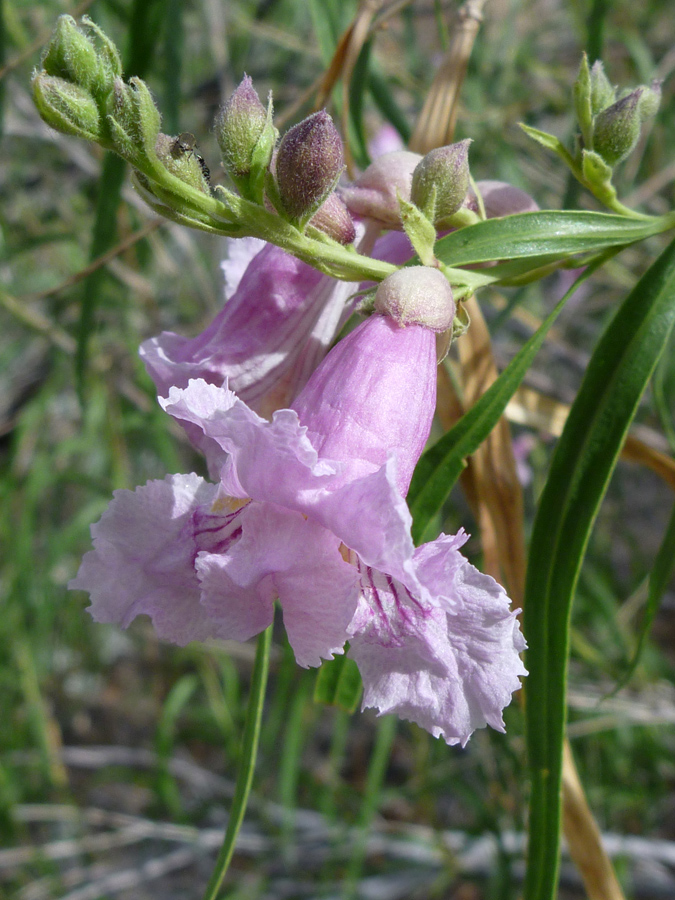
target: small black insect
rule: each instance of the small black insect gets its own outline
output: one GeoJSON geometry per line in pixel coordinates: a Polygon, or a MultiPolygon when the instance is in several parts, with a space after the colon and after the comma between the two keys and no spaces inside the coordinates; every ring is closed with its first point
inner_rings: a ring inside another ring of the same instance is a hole
{"type": "Polygon", "coordinates": [[[195,136],[191,133],[187,132],[182,132],[173,142],[170,149],[171,154],[176,158],[185,153],[189,153],[196,158],[202,172],[202,174],[207,183],[210,183],[210,171],[202,156],[196,150],[197,145],[195,136]]]}

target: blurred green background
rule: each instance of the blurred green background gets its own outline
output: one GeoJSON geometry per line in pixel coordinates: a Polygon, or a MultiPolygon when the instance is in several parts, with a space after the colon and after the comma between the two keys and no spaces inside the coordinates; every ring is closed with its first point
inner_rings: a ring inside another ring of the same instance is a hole
{"type": "MultiPolygon", "coordinates": [[[[159,643],[147,621],[136,621],[127,632],[90,622],[84,595],[66,590],[112,491],[172,472],[204,471],[203,464],[160,408],[136,352],[141,341],[165,328],[196,335],[222,305],[221,263],[227,242],[155,220],[130,186],[124,164],[75,139],[53,133],[42,124],[30,100],[29,75],[59,13],[88,13],[119,43],[127,74],[146,78],[162,111],[167,133],[193,132],[216,183],[225,181],[210,128],[215,112],[246,71],[262,97],[273,89],[277,114],[283,116],[320,76],[357,7],[353,0],[192,0],[103,0],[78,4],[2,0],[0,128],[0,782],[0,895],[19,899],[199,898],[208,878],[231,795],[254,647],[224,644],[179,648],[159,643]]],[[[312,701],[314,673],[297,669],[281,628],[275,640],[254,797],[228,883],[230,897],[516,898],[522,873],[522,834],[528,794],[519,704],[507,710],[507,735],[479,731],[464,750],[451,749],[410,724],[322,707],[312,701]]],[[[642,466],[621,462],[598,520],[576,598],[570,683],[570,735],[590,803],[603,831],[675,841],[675,592],[668,591],[640,665],[627,688],[608,698],[629,663],[644,607],[645,583],[673,502],[672,488],[642,466]]],[[[473,176],[508,180],[529,191],[543,208],[594,207],[555,161],[517,129],[518,120],[571,138],[571,89],[582,50],[603,58],[611,81],[625,87],[665,78],[661,112],[618,178],[622,194],[654,214],[672,209],[675,172],[675,21],[670,3],[617,0],[488,2],[462,94],[457,139],[470,137],[473,176]]],[[[372,41],[353,95],[355,155],[365,164],[368,143],[388,120],[407,138],[452,33],[454,3],[421,0],[397,6],[372,41]]],[[[572,400],[596,338],[615,307],[666,241],[656,237],[613,260],[571,300],[527,379],[529,386],[565,404],[572,400]]],[[[525,289],[480,295],[500,364],[509,360],[568,285],[559,273],[525,289]]],[[[662,453],[675,453],[675,353],[664,356],[639,415],[642,438],[662,453]]],[[[529,521],[554,442],[547,433],[513,426],[523,470],[529,521]]],[[[629,853],[618,865],[629,897],[675,896],[667,869],[636,863],[629,853]]],[[[459,491],[446,508],[445,530],[474,530],[468,554],[480,566],[480,538],[459,491]]],[[[565,867],[561,897],[584,897],[573,870],[565,867]]],[[[312,110],[305,105],[286,124],[312,110]]]]}

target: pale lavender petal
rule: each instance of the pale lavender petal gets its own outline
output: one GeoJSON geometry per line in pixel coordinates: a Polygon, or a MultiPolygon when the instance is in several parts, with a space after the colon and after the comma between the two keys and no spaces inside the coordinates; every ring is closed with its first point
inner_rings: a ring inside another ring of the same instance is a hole
{"type": "Polygon", "coordinates": [[[373,315],[336,345],[313,375],[293,404],[301,423],[308,427],[308,436],[321,457],[349,462],[352,476],[360,476],[381,467],[392,452],[396,457],[399,489],[405,496],[415,466],[428,437],[435,408],[436,390],[436,357],[435,336],[429,329],[416,325],[399,327],[389,317],[373,315]]]}
{"type": "Polygon", "coordinates": [[[364,683],[364,706],[376,707],[381,714],[391,712],[414,722],[450,744],[465,743],[475,729],[488,725],[503,732],[502,709],[510,703],[512,693],[520,687],[519,676],[527,674],[518,654],[526,647],[514,612],[510,610],[508,597],[497,583],[471,566],[456,548],[466,539],[462,534],[456,538],[445,536],[416,550],[417,577],[433,597],[433,603],[422,602],[404,585],[380,572],[362,566],[362,599],[350,629],[351,654],[358,664],[364,683]]]}
{"type": "Polygon", "coordinates": [[[151,481],[133,491],[119,490],[114,492],[113,499],[99,522],[91,527],[94,549],[86,554],[76,577],[70,582],[69,587],[89,591],[91,599],[89,610],[97,622],[117,622],[126,628],[138,614],[150,615],[159,637],[183,645],[192,640],[203,640],[218,633],[199,603],[199,586],[194,569],[194,561],[199,548],[199,537],[196,533],[195,514],[213,500],[217,489],[195,475],[173,475],[159,481],[151,481]]]}
{"type": "Polygon", "coordinates": [[[323,528],[308,520],[301,514],[269,504],[252,503],[241,513],[242,533],[240,539],[224,554],[200,554],[197,564],[203,591],[203,601],[210,618],[218,622],[222,630],[238,640],[244,640],[262,630],[272,619],[273,600],[278,597],[282,606],[287,633],[298,663],[303,666],[315,666],[343,650],[349,624],[356,608],[358,572],[340,557],[338,539],[323,528]]]}
{"type": "Polygon", "coordinates": [[[298,509],[298,494],[299,490],[318,491],[337,483],[336,474],[341,470],[339,464],[320,459],[293,410],[278,410],[270,422],[258,416],[231,392],[199,380],[191,380],[186,389],[171,388],[168,398],[159,400],[164,409],[183,423],[189,423],[199,427],[210,442],[209,461],[212,466],[229,458],[221,476],[230,495],[277,503],[292,509],[298,509]]]}
{"type": "Polygon", "coordinates": [[[229,300],[235,293],[246,270],[253,259],[266,245],[265,241],[252,237],[236,238],[226,238],[227,253],[226,257],[220,264],[223,275],[225,301],[229,300]]]}
{"type": "Polygon", "coordinates": [[[374,159],[387,153],[398,151],[404,149],[404,143],[398,131],[389,123],[384,123],[376,133],[368,144],[368,151],[371,158],[374,159]]]}
{"type": "MultiPolygon", "coordinates": [[[[477,181],[477,187],[481,193],[487,218],[495,218],[520,213],[536,211],[540,208],[535,200],[523,190],[504,182],[491,180],[477,181]]],[[[468,196],[468,206],[477,205],[474,192],[470,190],[468,196]]]]}

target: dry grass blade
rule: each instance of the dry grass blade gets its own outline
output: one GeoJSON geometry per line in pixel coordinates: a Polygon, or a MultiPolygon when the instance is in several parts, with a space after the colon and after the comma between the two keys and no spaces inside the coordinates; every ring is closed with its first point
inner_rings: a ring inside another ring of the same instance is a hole
{"type": "MultiPolygon", "coordinates": [[[[533,388],[521,386],[509,403],[506,409],[506,415],[509,420],[557,436],[561,435],[569,410],[569,406],[543,394],[533,388]]],[[[643,465],[651,470],[675,492],[675,460],[657,446],[651,445],[658,441],[659,435],[643,427],[639,430],[642,437],[635,433],[628,435],[621,453],[624,460],[643,465]]]]}
{"type": "Polygon", "coordinates": [[[578,775],[568,739],[564,741],[563,758],[563,829],[569,845],[570,854],[583,879],[589,900],[624,900],[624,896],[615,874],[609,858],[603,847],[601,835],[587,802],[578,775]]]}
{"type": "Polygon", "coordinates": [[[443,146],[452,142],[457,114],[459,96],[476,36],[483,18],[482,11],[486,0],[466,0],[457,13],[455,29],[449,49],[436,74],[417,122],[409,147],[413,151],[424,154],[437,147],[443,146]]]}

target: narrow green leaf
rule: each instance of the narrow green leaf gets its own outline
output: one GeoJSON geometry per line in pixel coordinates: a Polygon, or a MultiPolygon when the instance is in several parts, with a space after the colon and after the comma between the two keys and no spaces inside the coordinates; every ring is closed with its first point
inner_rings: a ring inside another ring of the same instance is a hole
{"type": "Polygon", "coordinates": [[[407,498],[413,519],[412,534],[416,545],[430,539],[435,517],[442,507],[465,465],[465,458],[473,453],[491,432],[526,373],[553,323],[569,298],[584,281],[608,258],[612,251],[587,268],[564,295],[537,331],[521,349],[493,384],[473,407],[461,418],[459,422],[422,455],[415,470],[407,498]]]}
{"type": "Polygon", "coordinates": [[[369,83],[369,74],[371,54],[372,39],[365,43],[360,52],[355,65],[350,85],[349,97],[350,101],[349,114],[350,114],[351,148],[355,159],[360,168],[365,169],[370,163],[364,121],[364,107],[365,93],[369,83]]]}
{"type": "Polygon", "coordinates": [[[675,241],[669,245],[628,296],[598,343],[558,444],[536,516],[531,541],[524,608],[524,628],[529,647],[526,663],[529,673],[526,686],[526,728],[532,784],[529,824],[529,857],[524,900],[551,900],[556,895],[560,832],[562,752],[566,714],[566,677],[572,600],[590,532],[617,459],[641,397],[675,322],[675,241]]]}
{"type": "Polygon", "coordinates": [[[374,102],[383,116],[398,132],[405,145],[409,142],[412,132],[407,118],[398,105],[387,80],[382,74],[377,64],[373,61],[370,72],[369,83],[369,89],[374,102]]]}
{"type": "Polygon", "coordinates": [[[647,602],[636,648],[627,670],[612,693],[616,692],[629,682],[639,663],[648,635],[661,602],[669,583],[675,572],[675,506],[650,574],[647,602]]]}
{"type": "Polygon", "coordinates": [[[635,220],[624,216],[585,211],[537,211],[488,220],[460,229],[445,236],[436,245],[436,255],[445,264],[453,267],[498,259],[503,260],[551,255],[563,257],[582,252],[590,253],[638,241],[672,227],[672,222],[665,217],[646,220],[635,220]]]}
{"type": "Polygon", "coordinates": [[[314,702],[337,706],[351,713],[355,711],[359,703],[362,691],[362,684],[359,671],[355,662],[345,654],[323,662],[317,674],[314,692],[314,702]]]}

